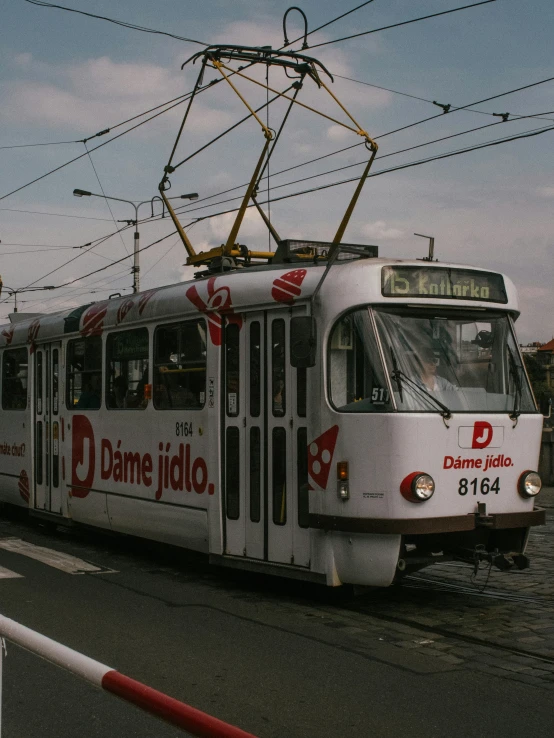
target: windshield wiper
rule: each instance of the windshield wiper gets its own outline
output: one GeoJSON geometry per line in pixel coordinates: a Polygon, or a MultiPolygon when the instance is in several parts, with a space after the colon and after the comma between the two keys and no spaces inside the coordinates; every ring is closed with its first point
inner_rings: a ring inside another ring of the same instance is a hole
{"type": "Polygon", "coordinates": [[[511,348],[507,346],[509,358],[510,373],[514,381],[515,388],[514,399],[514,405],[512,411],[509,416],[512,420],[516,420],[521,414],[520,406],[521,408],[522,387],[517,365],[511,348]]]}
{"type": "MultiPolygon", "coordinates": [[[[391,375],[396,381],[398,386],[401,387],[403,382],[407,384],[410,388],[418,392],[439,407],[441,416],[446,420],[450,419],[452,416],[452,412],[446,405],[441,402],[428,391],[410,378],[399,369],[396,361],[394,357],[393,362],[393,371],[391,375]]],[[[401,390],[399,390],[400,398],[403,402],[401,390]]]]}
{"type": "Polygon", "coordinates": [[[399,369],[395,354],[391,345],[390,350],[391,356],[391,360],[393,367],[393,371],[391,375],[396,381],[400,399],[401,402],[403,402],[403,393],[402,388],[401,373],[399,369]]]}

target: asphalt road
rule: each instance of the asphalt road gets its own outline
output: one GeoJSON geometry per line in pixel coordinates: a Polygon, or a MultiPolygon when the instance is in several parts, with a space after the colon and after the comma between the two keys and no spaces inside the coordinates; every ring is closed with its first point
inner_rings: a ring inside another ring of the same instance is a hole
{"type": "MultiPolygon", "coordinates": [[[[418,585],[366,593],[353,599],[313,586],[211,568],[203,557],[130,539],[106,537],[80,530],[50,532],[21,520],[0,517],[0,565],[21,577],[0,579],[0,613],[187,703],[264,738],[316,738],[404,736],[427,738],[553,736],[554,649],[550,654],[550,638],[554,638],[554,568],[551,526],[538,532],[529,547],[536,549],[539,566],[530,571],[491,574],[487,592],[526,594],[528,602],[488,599],[475,593],[440,590],[436,584],[469,582],[467,569],[429,569],[418,585]],[[14,538],[95,564],[101,571],[72,574],[4,548],[14,538]],[[517,629],[520,622],[540,628],[517,629]]],[[[3,679],[2,738],[180,737],[183,733],[9,643],[3,679]]]]}

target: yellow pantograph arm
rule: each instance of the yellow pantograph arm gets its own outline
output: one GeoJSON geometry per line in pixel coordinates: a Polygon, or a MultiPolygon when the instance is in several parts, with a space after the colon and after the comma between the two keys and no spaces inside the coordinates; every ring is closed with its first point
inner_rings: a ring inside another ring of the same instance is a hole
{"type": "MultiPolygon", "coordinates": [[[[223,67],[244,79],[272,92],[308,110],[329,120],[334,123],[347,129],[370,140],[366,132],[359,127],[355,128],[344,123],[293,98],[271,87],[227,66],[219,62],[218,66],[219,71],[223,74],[222,70],[219,68],[223,67]]],[[[238,92],[237,93],[254,116],[255,115],[251,109],[238,92]]],[[[347,113],[350,119],[355,123],[354,119],[347,113]]],[[[333,95],[330,96],[338,102],[337,98],[333,95]]],[[[347,112],[343,106],[339,102],[340,107],[347,112]]],[[[236,89],[228,79],[230,85],[236,90],[236,89]]],[[[265,127],[260,120],[260,123],[265,130],[265,127]]],[[[323,85],[328,92],[330,91],[323,85]]]]}

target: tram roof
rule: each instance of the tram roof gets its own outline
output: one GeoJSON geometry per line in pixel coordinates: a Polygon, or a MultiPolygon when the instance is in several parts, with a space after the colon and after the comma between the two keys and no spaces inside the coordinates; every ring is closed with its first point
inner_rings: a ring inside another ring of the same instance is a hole
{"type": "MultiPolygon", "coordinates": [[[[96,302],[58,312],[39,315],[14,314],[12,322],[0,327],[0,347],[59,339],[68,334],[88,336],[99,335],[106,329],[123,328],[155,321],[167,322],[205,313],[209,319],[211,313],[231,315],[245,310],[289,307],[310,301],[327,268],[326,262],[314,263],[299,262],[262,265],[226,272],[213,272],[196,279],[165,286],[135,294],[96,302]]],[[[434,261],[393,259],[375,257],[338,260],[331,267],[322,282],[317,301],[325,315],[338,314],[351,307],[364,304],[428,304],[420,297],[382,296],[383,267],[409,267],[433,275],[432,270],[463,270],[502,277],[507,299],[501,304],[490,301],[441,298],[427,301],[434,306],[445,305],[461,308],[470,306],[476,309],[500,309],[518,315],[517,295],[513,283],[507,276],[481,268],[467,265],[434,261]]]]}

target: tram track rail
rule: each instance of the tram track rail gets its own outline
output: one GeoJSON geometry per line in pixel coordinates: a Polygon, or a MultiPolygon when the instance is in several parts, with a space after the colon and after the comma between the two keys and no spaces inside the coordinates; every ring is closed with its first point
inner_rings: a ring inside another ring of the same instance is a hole
{"type": "MultiPolygon", "coordinates": [[[[395,615],[380,611],[375,608],[375,602],[365,604],[361,601],[344,603],[344,610],[355,613],[365,615],[375,620],[409,627],[422,632],[465,644],[515,656],[528,658],[544,664],[554,665],[554,657],[536,650],[500,642],[493,637],[480,637],[466,633],[444,625],[424,623],[417,619],[402,615],[395,615]]],[[[497,600],[517,604],[551,606],[554,598],[526,596],[492,589],[481,591],[470,586],[456,584],[444,580],[408,575],[398,587],[423,592],[432,592],[475,597],[491,600],[497,600]]]]}

